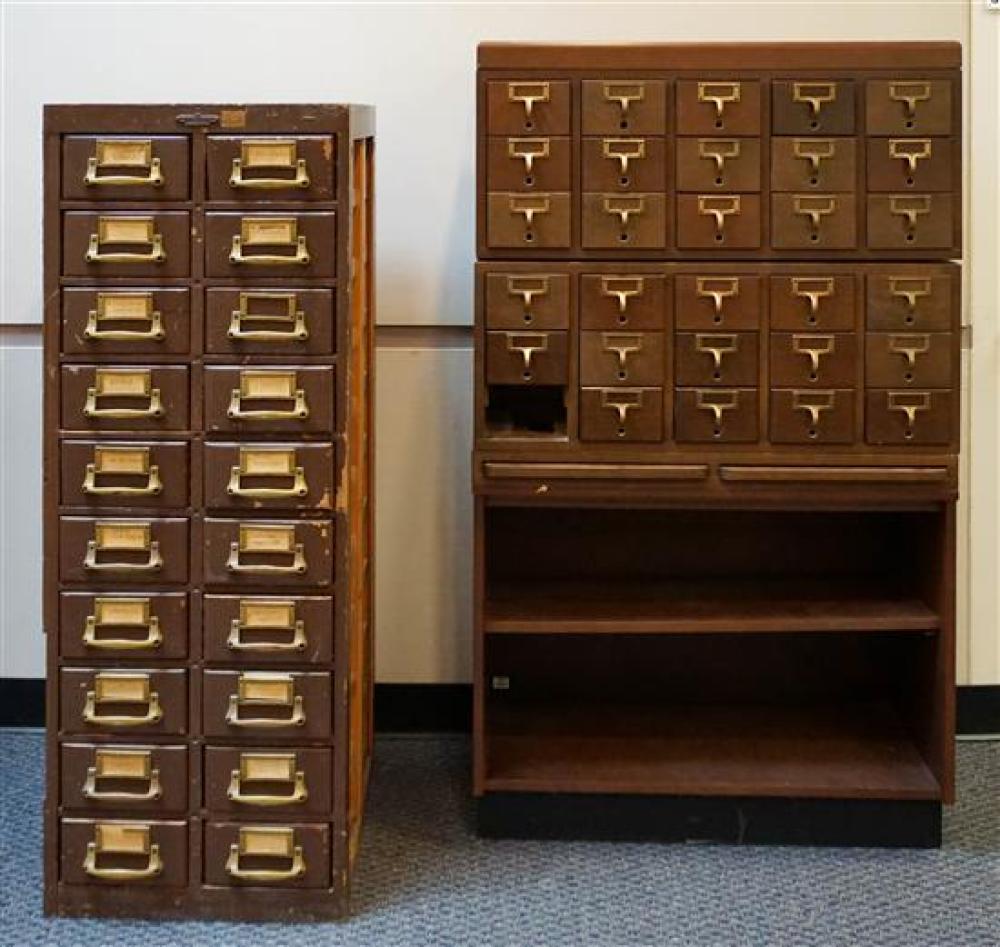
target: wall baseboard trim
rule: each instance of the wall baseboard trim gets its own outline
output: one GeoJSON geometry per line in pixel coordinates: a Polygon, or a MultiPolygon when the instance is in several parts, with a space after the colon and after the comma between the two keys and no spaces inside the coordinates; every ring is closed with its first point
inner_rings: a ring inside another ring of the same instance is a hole
{"type": "MultiPolygon", "coordinates": [[[[398,684],[382,683],[375,686],[375,727],[377,731],[401,733],[436,732],[460,733],[470,731],[472,693],[470,684],[398,684]]],[[[43,727],[45,722],[44,707],[44,680],[5,678],[0,680],[0,727],[43,727]]],[[[960,686],[957,691],[957,734],[962,735],[1000,734],[1000,685],[980,685],[976,686],[960,686]]]]}

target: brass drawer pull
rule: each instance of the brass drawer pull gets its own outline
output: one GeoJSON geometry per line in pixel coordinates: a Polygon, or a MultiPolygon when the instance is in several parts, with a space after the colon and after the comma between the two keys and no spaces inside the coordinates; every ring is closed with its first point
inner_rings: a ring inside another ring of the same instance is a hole
{"type": "Polygon", "coordinates": [[[509,197],[508,206],[511,214],[524,216],[525,226],[530,229],[533,225],[535,216],[548,213],[551,205],[549,197],[540,195],[532,196],[509,197]]]}
{"type": "Polygon", "coordinates": [[[605,351],[615,355],[618,362],[619,379],[624,380],[627,374],[627,361],[630,356],[641,352],[643,347],[643,337],[637,334],[602,333],[602,346],[605,351]]]}
{"type": "Polygon", "coordinates": [[[550,101],[550,86],[548,82],[509,82],[507,88],[508,100],[522,105],[525,113],[525,120],[529,121],[532,117],[536,103],[546,103],[550,101]]]}
{"type": "Polygon", "coordinates": [[[151,524],[147,522],[126,523],[118,522],[97,522],[95,526],[95,539],[88,540],[84,563],[84,568],[89,571],[99,571],[123,573],[152,572],[159,571],[163,566],[163,560],[159,550],[159,543],[151,538],[151,524]],[[100,555],[113,552],[122,552],[129,553],[144,552],[148,554],[146,562],[117,561],[111,562],[99,562],[100,555]]]}
{"type": "Polygon", "coordinates": [[[718,377],[721,371],[723,357],[728,354],[732,354],[738,352],[738,337],[734,334],[708,334],[698,333],[695,337],[695,348],[698,353],[708,354],[712,357],[714,374],[718,377]]]}
{"type": "Polygon", "coordinates": [[[737,82],[709,82],[699,81],[697,87],[697,97],[699,102],[708,102],[714,106],[718,123],[723,119],[725,106],[732,103],[739,103],[741,99],[741,84],[737,82]]]}
{"type": "Polygon", "coordinates": [[[230,695],[225,719],[229,726],[244,728],[279,728],[291,726],[304,726],[306,722],[303,697],[294,693],[294,682],[290,674],[255,672],[244,672],[239,675],[236,693],[230,695]],[[255,709],[288,710],[288,715],[284,717],[263,716],[251,717],[241,717],[241,708],[255,709]]]}
{"type": "Polygon", "coordinates": [[[813,178],[817,178],[820,172],[822,160],[834,159],[836,152],[836,142],[832,139],[793,139],[793,153],[795,158],[808,161],[810,166],[810,172],[813,178]]]}
{"type": "Polygon", "coordinates": [[[292,828],[267,827],[239,828],[239,842],[231,845],[225,868],[228,874],[236,879],[258,883],[281,882],[297,879],[305,874],[306,866],[302,847],[294,844],[294,832],[292,828]],[[287,862],[289,867],[280,869],[243,868],[240,861],[242,857],[253,858],[272,858],[287,862]]]}
{"type": "Polygon", "coordinates": [[[600,276],[601,295],[616,299],[620,315],[625,316],[630,299],[641,297],[644,289],[644,281],[642,277],[619,276],[600,276]]]}
{"type": "Polygon", "coordinates": [[[721,241],[724,236],[724,231],[727,217],[733,215],[739,215],[741,211],[741,195],[718,196],[714,195],[703,195],[698,197],[697,205],[699,215],[710,216],[714,219],[716,241],[721,241]]]}
{"type": "Polygon", "coordinates": [[[82,635],[82,641],[86,648],[101,650],[154,650],[162,646],[163,638],[159,618],[151,613],[150,598],[95,598],[93,614],[87,616],[82,635]],[[123,628],[146,628],[146,636],[140,639],[123,637],[101,637],[102,629],[119,629],[123,628]]]}
{"type": "Polygon", "coordinates": [[[111,447],[106,445],[94,447],[94,461],[86,465],[82,490],[85,495],[134,496],[156,496],[162,493],[163,487],[158,466],[150,463],[150,448],[111,447]],[[136,486],[122,483],[100,484],[97,479],[109,477],[146,477],[144,485],[136,486]]]}
{"type": "Polygon", "coordinates": [[[644,393],[642,389],[632,389],[620,388],[608,389],[601,389],[601,407],[615,412],[619,425],[617,436],[625,437],[627,432],[626,427],[630,411],[638,411],[643,407],[644,399],[644,393]]]}
{"type": "Polygon", "coordinates": [[[739,391],[707,391],[699,389],[696,393],[696,404],[697,408],[711,413],[718,431],[722,423],[724,414],[727,411],[738,409],[739,405],[739,391]]]}
{"type": "Polygon", "coordinates": [[[603,201],[604,211],[609,214],[618,216],[622,230],[627,229],[633,216],[638,217],[645,211],[645,199],[641,197],[605,197],[603,201]]]}
{"type": "Polygon", "coordinates": [[[914,239],[919,217],[929,214],[931,210],[931,199],[929,195],[889,195],[890,214],[904,218],[906,231],[906,240],[914,239]]]}
{"type": "Polygon", "coordinates": [[[793,87],[793,101],[797,103],[805,103],[809,106],[812,119],[817,121],[823,106],[836,101],[836,82],[794,82],[793,87]]]}
{"type": "Polygon", "coordinates": [[[907,277],[888,277],[890,296],[902,299],[905,303],[908,311],[907,320],[911,322],[915,315],[919,300],[930,296],[932,291],[932,282],[930,278],[907,277]]]}
{"type": "Polygon", "coordinates": [[[84,335],[86,339],[96,341],[162,341],[166,336],[160,311],[153,309],[153,293],[116,292],[112,293],[98,292],[95,309],[89,310],[84,335]],[[114,326],[141,324],[144,328],[114,328],[114,326]]]}
{"type": "Polygon", "coordinates": [[[297,298],[295,293],[269,292],[241,292],[239,296],[239,308],[232,311],[227,336],[231,339],[249,341],[306,341],[309,337],[304,310],[296,308],[297,298]],[[274,302],[284,304],[284,312],[251,312],[251,305],[255,303],[274,302]]]}
{"type": "Polygon", "coordinates": [[[86,186],[144,186],[161,187],[165,182],[159,157],[153,157],[152,139],[99,139],[95,145],[95,154],[88,158],[84,181],[86,186]],[[144,172],[125,174],[121,173],[125,168],[144,172]],[[112,173],[102,173],[107,169],[112,169],[112,173]]]}
{"type": "Polygon", "coordinates": [[[906,428],[903,436],[908,439],[913,438],[913,432],[919,412],[930,410],[930,392],[905,392],[889,391],[887,395],[887,406],[889,411],[903,412],[906,419],[906,428]]]}
{"type": "Polygon", "coordinates": [[[276,420],[300,421],[309,418],[309,410],[304,389],[297,386],[297,377],[294,371],[247,371],[240,372],[240,387],[232,389],[227,415],[230,419],[245,421],[263,421],[276,420]],[[245,403],[257,403],[267,401],[291,401],[292,405],[287,408],[246,408],[245,403]]]}
{"type": "Polygon", "coordinates": [[[295,541],[295,527],[269,524],[239,524],[239,540],[231,542],[229,556],[226,563],[227,570],[234,573],[268,575],[302,575],[308,570],[303,544],[295,541]],[[281,564],[243,561],[243,557],[252,555],[291,557],[291,561],[281,564]]]}
{"type": "Polygon", "coordinates": [[[928,101],[931,97],[931,86],[929,82],[923,81],[898,81],[889,83],[889,98],[893,101],[899,102],[903,105],[905,117],[911,121],[915,118],[917,106],[920,102],[928,101]]]}
{"type": "Polygon", "coordinates": [[[85,798],[100,802],[138,802],[158,800],[163,796],[159,770],[151,766],[151,753],[146,751],[99,749],[95,751],[95,766],[88,767],[82,793],[85,798]],[[101,789],[99,783],[103,780],[118,782],[134,782],[145,785],[137,792],[101,789]]]}
{"type": "Polygon", "coordinates": [[[837,197],[830,195],[794,195],[793,200],[794,212],[798,215],[808,217],[811,233],[811,239],[817,240],[822,224],[823,218],[835,213],[837,209],[837,197]]]}
{"type": "Polygon", "coordinates": [[[607,83],[603,83],[603,96],[606,101],[618,104],[622,119],[626,118],[632,103],[642,102],[645,98],[645,85],[641,83],[607,83]]]}
{"type": "Polygon", "coordinates": [[[607,138],[602,141],[602,152],[604,157],[610,160],[618,160],[620,168],[620,172],[623,178],[627,176],[630,162],[640,160],[646,156],[645,139],[629,139],[607,138]]]}
{"type": "Polygon", "coordinates": [[[523,360],[523,376],[525,380],[530,380],[532,376],[532,364],[536,353],[547,352],[549,339],[546,333],[521,333],[507,332],[506,337],[506,345],[509,352],[517,352],[523,360]]]}
{"type": "Polygon", "coordinates": [[[541,297],[547,295],[549,291],[549,276],[507,276],[507,290],[509,295],[521,298],[526,312],[530,311],[535,297],[541,297]]]}
{"type": "Polygon", "coordinates": [[[241,599],[240,604],[240,616],[232,620],[226,646],[232,651],[267,652],[305,651],[307,643],[305,621],[296,618],[295,602],[291,601],[241,599]],[[288,640],[244,641],[244,632],[277,632],[291,636],[288,640]]]}
{"type": "Polygon", "coordinates": [[[227,792],[227,799],[240,804],[267,807],[300,804],[307,800],[308,794],[304,770],[296,769],[296,759],[294,754],[241,753],[239,768],[231,770],[231,777],[227,792]],[[291,785],[291,790],[288,794],[258,793],[246,790],[246,783],[286,783],[291,785]]]}
{"type": "Polygon", "coordinates": [[[930,346],[930,336],[925,334],[919,335],[891,335],[889,341],[889,352],[903,357],[906,363],[906,367],[911,370],[915,367],[918,356],[928,353],[930,346]]]}
{"type": "Polygon", "coordinates": [[[162,235],[156,232],[154,219],[150,217],[99,216],[97,232],[90,235],[84,261],[90,263],[164,263],[167,258],[162,235]],[[148,250],[142,252],[134,251],[105,251],[100,248],[107,245],[138,246],[148,246],[148,250]]]}
{"type": "Polygon", "coordinates": [[[310,184],[306,161],[297,157],[297,145],[295,139],[258,139],[241,141],[241,156],[233,159],[229,187],[240,189],[269,189],[292,188],[307,189],[310,184]],[[257,170],[288,171],[292,177],[246,177],[244,172],[257,170]]]}
{"type": "Polygon", "coordinates": [[[796,335],[792,335],[792,347],[795,354],[805,355],[809,360],[812,377],[815,381],[820,368],[820,361],[823,356],[832,354],[835,350],[835,337],[831,335],[796,335]]]}
{"type": "Polygon", "coordinates": [[[95,827],[95,840],[88,843],[82,867],[87,875],[104,881],[128,882],[153,878],[162,873],[163,865],[159,845],[150,841],[150,829],[149,825],[129,824],[98,823],[95,827]],[[146,866],[132,868],[118,867],[102,867],[99,863],[102,855],[148,856],[146,866]]]}
{"type": "Polygon", "coordinates": [[[926,139],[891,139],[888,144],[890,157],[904,162],[910,175],[916,174],[919,160],[929,159],[932,155],[932,140],[926,139]]]}
{"type": "Polygon", "coordinates": [[[95,674],[93,689],[87,690],[82,717],[85,723],[96,726],[111,727],[135,727],[158,723],[163,716],[158,693],[152,690],[149,674],[101,673],[95,674]],[[142,705],[145,709],[139,714],[103,713],[98,710],[102,704],[127,704],[142,705]]]}
{"type": "Polygon", "coordinates": [[[699,298],[709,298],[712,302],[716,322],[721,321],[724,303],[726,299],[738,297],[740,292],[740,281],[738,277],[696,277],[696,293],[699,298]]]}
{"type": "Polygon", "coordinates": [[[296,464],[296,452],[294,448],[258,448],[240,447],[239,452],[239,464],[231,467],[231,473],[226,492],[231,496],[251,498],[282,498],[305,497],[309,491],[303,467],[296,464]],[[291,478],[292,483],[285,486],[259,486],[251,487],[242,485],[244,479],[258,478],[269,480],[286,480],[291,478]]]}
{"type": "Polygon", "coordinates": [[[159,418],[165,415],[160,389],[152,386],[152,372],[148,369],[133,370],[119,369],[95,369],[95,384],[88,387],[83,413],[86,418],[126,419],[159,418]],[[101,400],[128,399],[147,399],[144,407],[110,407],[101,405],[101,400]]]}
{"type": "Polygon", "coordinates": [[[832,410],[835,402],[835,391],[792,391],[792,404],[793,410],[808,412],[811,428],[808,433],[810,437],[818,436],[817,427],[820,423],[822,412],[832,410]]]}
{"type": "Polygon", "coordinates": [[[739,159],[741,151],[741,142],[737,139],[699,139],[698,144],[699,158],[714,161],[718,178],[717,183],[722,183],[721,179],[724,172],[725,161],[739,159]]]}
{"type": "Polygon", "coordinates": [[[833,277],[793,277],[791,281],[792,294],[807,301],[809,308],[809,322],[815,322],[820,308],[821,301],[834,295],[835,282],[833,277]]]}
{"type": "Polygon", "coordinates": [[[535,162],[541,159],[548,158],[550,154],[550,142],[548,138],[509,138],[507,145],[508,158],[523,160],[526,175],[531,175],[535,162]]]}
{"type": "Polygon", "coordinates": [[[298,235],[298,222],[297,218],[245,217],[241,219],[241,233],[233,235],[229,260],[233,265],[270,266],[307,266],[311,262],[306,235],[298,235]],[[264,252],[245,252],[255,247],[291,249],[291,254],[280,254],[264,252]]]}

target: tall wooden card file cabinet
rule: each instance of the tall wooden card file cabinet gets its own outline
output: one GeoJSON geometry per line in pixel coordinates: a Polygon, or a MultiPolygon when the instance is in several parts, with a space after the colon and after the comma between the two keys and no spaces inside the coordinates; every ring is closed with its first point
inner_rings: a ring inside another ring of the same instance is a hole
{"type": "Polygon", "coordinates": [[[338,916],[346,907],[359,836],[371,745],[371,595],[372,203],[373,111],[365,106],[52,106],[45,112],[46,460],[45,622],[48,638],[48,764],[46,814],[46,908],[68,914],[285,919],[338,916]]]}
{"type": "Polygon", "coordinates": [[[481,833],[907,845],[938,844],[942,804],[953,796],[953,655],[959,380],[960,200],[960,49],[955,43],[573,46],[486,45],[479,47],[475,495],[475,791],[481,833]]]}

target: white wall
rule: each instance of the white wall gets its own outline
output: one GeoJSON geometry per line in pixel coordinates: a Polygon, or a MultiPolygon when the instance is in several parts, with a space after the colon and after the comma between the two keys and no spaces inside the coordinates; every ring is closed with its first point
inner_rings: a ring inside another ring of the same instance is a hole
{"type": "MultiPolygon", "coordinates": [[[[688,3],[494,4],[309,5],[305,4],[31,4],[6,7],[3,13],[2,241],[6,276],[0,286],[0,413],[4,450],[0,473],[0,541],[4,587],[0,588],[0,677],[42,674],[39,595],[39,417],[38,322],[41,317],[41,112],[44,102],[368,101],[378,106],[377,209],[379,324],[422,328],[399,342],[384,334],[379,354],[378,459],[378,671],[381,681],[448,681],[468,679],[468,573],[471,362],[466,340],[454,328],[470,324],[474,231],[474,45],[484,39],[570,41],[968,39],[972,8],[963,0],[944,2],[699,2],[688,3]]],[[[984,622],[963,639],[963,667],[981,680],[1000,680],[1000,650],[996,643],[996,516],[978,530],[976,570],[969,572],[983,592],[976,602],[984,622]]],[[[983,240],[984,282],[996,271],[996,237],[982,221],[975,238],[983,240]]],[[[981,503],[996,513],[996,489],[980,466],[981,503]]],[[[980,426],[996,428],[1000,415],[994,408],[980,418],[980,426]]],[[[976,319],[992,323],[988,292],[982,291],[983,308],[976,319]]],[[[984,400],[995,395],[995,379],[975,390],[984,400]]],[[[992,77],[983,71],[981,81],[997,90],[995,57],[992,77]]],[[[996,16],[981,27],[996,30],[996,16]]]]}

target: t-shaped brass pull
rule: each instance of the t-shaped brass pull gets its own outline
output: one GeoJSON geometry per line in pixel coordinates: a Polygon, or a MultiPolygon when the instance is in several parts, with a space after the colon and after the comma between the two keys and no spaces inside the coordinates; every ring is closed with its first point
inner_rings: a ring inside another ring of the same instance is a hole
{"type": "Polygon", "coordinates": [[[641,197],[607,197],[603,200],[605,212],[619,217],[622,229],[627,229],[631,218],[642,214],[645,207],[645,199],[641,197]]]}
{"type": "Polygon", "coordinates": [[[737,409],[739,405],[739,392],[735,390],[723,391],[714,391],[698,390],[696,394],[696,404],[698,409],[711,412],[715,423],[718,428],[722,423],[724,412],[737,409]]]}
{"type": "Polygon", "coordinates": [[[791,282],[793,295],[807,300],[810,312],[810,321],[814,321],[818,313],[821,299],[833,296],[835,283],[832,277],[823,278],[805,277],[793,277],[791,282]]]}
{"type": "Polygon", "coordinates": [[[835,337],[831,335],[793,335],[792,340],[793,351],[797,354],[805,355],[809,358],[811,371],[814,376],[818,373],[822,356],[832,354],[835,349],[835,337]]]}
{"type": "Polygon", "coordinates": [[[644,282],[642,277],[611,276],[600,276],[602,295],[615,298],[617,301],[620,314],[625,315],[628,304],[631,298],[641,296],[643,292],[644,282]]]}
{"type": "Polygon", "coordinates": [[[891,335],[889,341],[889,350],[894,354],[898,354],[904,358],[907,368],[912,370],[916,366],[917,357],[927,353],[930,348],[930,336],[925,334],[917,335],[891,335]]]}
{"type": "Polygon", "coordinates": [[[697,91],[698,102],[709,102],[714,106],[717,119],[722,120],[725,106],[730,103],[738,103],[741,98],[741,82],[722,82],[712,81],[710,82],[698,82],[697,91]]]}
{"type": "Polygon", "coordinates": [[[695,347],[698,352],[712,356],[714,373],[718,374],[721,370],[723,357],[728,354],[738,352],[738,340],[736,334],[708,334],[698,333],[695,337],[695,347]]]}
{"type": "Polygon", "coordinates": [[[539,297],[547,295],[549,291],[549,276],[507,276],[507,286],[508,294],[522,299],[525,310],[530,310],[535,297],[539,297]]]}
{"type": "MultiPolygon", "coordinates": [[[[800,410],[808,413],[811,425],[815,428],[820,422],[821,413],[833,409],[835,398],[835,391],[794,391],[792,397],[793,410],[800,410]]],[[[810,431],[810,436],[816,436],[816,431],[810,431]]]]}
{"type": "Polygon", "coordinates": [[[508,101],[519,103],[524,107],[526,121],[531,119],[535,104],[550,101],[550,86],[548,82],[508,82],[508,101]]]}
{"type": "Polygon", "coordinates": [[[537,160],[547,158],[550,153],[550,142],[548,138],[509,138],[507,150],[510,158],[523,160],[525,167],[525,174],[530,175],[537,160]]]}
{"type": "Polygon", "coordinates": [[[698,139],[699,158],[715,161],[717,175],[721,176],[724,172],[725,161],[739,158],[741,151],[741,145],[739,139],[698,139]]]}
{"type": "Polygon", "coordinates": [[[512,214],[519,214],[524,217],[526,226],[530,228],[533,224],[535,216],[549,212],[550,208],[550,200],[548,196],[539,195],[526,197],[510,197],[509,202],[509,209],[512,214]]]}
{"type": "Polygon", "coordinates": [[[901,392],[889,391],[887,395],[887,403],[889,411],[898,411],[904,413],[906,418],[906,428],[904,436],[909,439],[913,436],[913,432],[919,412],[929,410],[930,406],[930,392],[901,392]]]}
{"type": "Polygon", "coordinates": [[[616,413],[619,424],[618,436],[624,437],[629,411],[642,409],[643,401],[643,389],[614,388],[614,389],[601,389],[601,406],[616,413]]]}
{"type": "Polygon", "coordinates": [[[698,297],[711,299],[716,319],[721,320],[724,302],[728,298],[738,297],[740,290],[740,282],[738,277],[696,277],[696,293],[698,297]]]}
{"type": "Polygon", "coordinates": [[[932,141],[928,139],[890,139],[889,144],[889,151],[891,158],[901,160],[906,163],[908,173],[912,175],[917,171],[918,161],[932,157],[932,141]]]}
{"type": "Polygon", "coordinates": [[[717,239],[721,239],[724,234],[726,218],[731,215],[738,215],[741,211],[741,195],[713,196],[702,195],[698,197],[698,210],[699,214],[712,217],[714,221],[717,239]]]}
{"type": "Polygon", "coordinates": [[[811,175],[816,176],[820,173],[821,161],[834,158],[836,151],[836,142],[832,139],[793,139],[793,152],[795,157],[809,162],[811,175]]]}
{"type": "Polygon", "coordinates": [[[641,83],[603,83],[603,93],[605,100],[619,104],[622,118],[626,117],[632,103],[644,101],[645,95],[645,85],[641,83]]]}
{"type": "Polygon", "coordinates": [[[837,203],[837,197],[830,195],[795,195],[793,201],[794,210],[796,214],[808,217],[812,233],[817,234],[821,227],[823,217],[831,215],[836,211],[837,203]]]}
{"type": "Polygon", "coordinates": [[[548,335],[544,333],[515,333],[507,332],[506,338],[507,351],[519,353],[523,359],[524,371],[524,377],[527,381],[532,375],[532,363],[536,353],[548,351],[548,335]]]}
{"type": "Polygon", "coordinates": [[[889,195],[890,213],[904,218],[908,239],[911,239],[917,227],[919,217],[930,213],[931,205],[930,195],[915,195],[911,196],[897,195],[889,195]]]}
{"type": "Polygon", "coordinates": [[[793,87],[793,101],[797,103],[805,103],[809,105],[811,116],[814,120],[819,117],[823,105],[834,102],[836,98],[836,84],[832,82],[794,82],[793,87]]]}
{"type": "Polygon", "coordinates": [[[622,176],[627,175],[630,161],[642,159],[645,155],[645,139],[603,139],[603,154],[605,158],[619,161],[622,176]]]}
{"type": "Polygon", "coordinates": [[[619,375],[623,380],[627,371],[627,360],[630,355],[641,352],[642,348],[642,336],[637,334],[602,333],[602,346],[604,350],[615,354],[618,360],[619,375]]]}
{"type": "Polygon", "coordinates": [[[906,277],[889,277],[890,296],[902,298],[905,302],[908,310],[908,318],[912,319],[920,299],[931,295],[932,284],[930,278],[906,277]]]}
{"type": "Polygon", "coordinates": [[[931,87],[929,82],[923,81],[908,81],[904,82],[889,82],[889,96],[891,100],[902,103],[906,118],[912,120],[916,114],[916,108],[918,104],[931,98],[931,87]]]}

